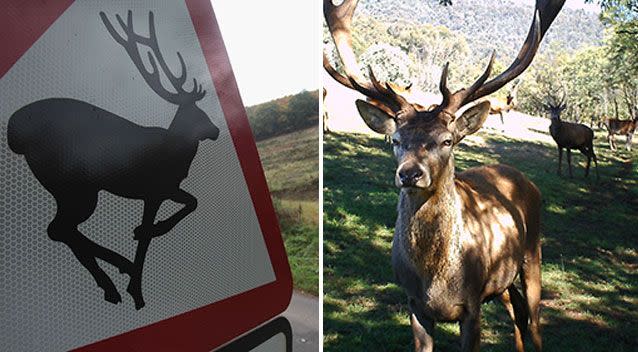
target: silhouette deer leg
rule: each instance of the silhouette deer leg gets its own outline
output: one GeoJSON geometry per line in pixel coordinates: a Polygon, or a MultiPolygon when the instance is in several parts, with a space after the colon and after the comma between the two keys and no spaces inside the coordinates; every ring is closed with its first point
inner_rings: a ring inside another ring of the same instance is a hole
{"type": "Polygon", "coordinates": [[[50,224],[47,229],[49,237],[53,240],[65,243],[72,251],[81,264],[88,270],[96,282],[98,286],[104,290],[104,297],[106,301],[116,304],[121,302],[121,297],[112,281],[108,276],[99,266],[95,258],[97,256],[106,260],[123,269],[130,269],[128,261],[114,252],[98,245],[86,238],[77,228],[77,226],[88,219],[92,214],[97,203],[97,192],[84,198],[65,199],[61,196],[55,197],[57,201],[57,212],[55,218],[50,224]]]}
{"type": "Polygon", "coordinates": [[[184,204],[184,207],[167,219],[158,222],[154,225],[155,218],[161,204],[162,200],[149,200],[145,201],[144,213],[142,225],[135,229],[135,239],[139,240],[134,263],[135,272],[131,279],[127,288],[127,292],[132,296],[135,302],[136,309],[141,309],[145,304],[142,293],[141,286],[143,267],[150,242],[152,238],[160,236],[167,233],[185,217],[196,209],[197,205],[197,201],[195,197],[180,189],[169,198],[174,202],[184,204]]]}
{"type": "Polygon", "coordinates": [[[611,150],[613,151],[617,150],[616,149],[614,142],[614,135],[610,133],[608,136],[608,140],[610,145],[611,150]]]}
{"type": "Polygon", "coordinates": [[[159,221],[153,226],[152,237],[158,237],[165,234],[171,230],[184,218],[195,210],[197,206],[197,199],[187,192],[180,189],[173,195],[169,199],[177,203],[184,204],[184,207],[167,219],[159,221]]]}
{"type": "Polygon", "coordinates": [[[145,305],[142,293],[141,287],[143,267],[150,242],[152,238],[153,224],[158,210],[159,210],[162,200],[151,199],[153,200],[145,200],[142,224],[134,230],[135,235],[135,239],[139,241],[136,251],[134,262],[134,271],[130,278],[129,283],[127,287],[127,291],[133,299],[137,310],[142,309],[145,305]]]}
{"type": "Polygon", "coordinates": [[[561,169],[562,159],[563,149],[560,147],[558,147],[559,155],[558,165],[558,169],[557,174],[560,175],[561,175],[561,169]]]}
{"type": "Polygon", "coordinates": [[[629,133],[631,134],[627,134],[626,139],[626,147],[627,151],[631,151],[632,141],[633,133],[629,133]]]}
{"type": "Polygon", "coordinates": [[[567,148],[566,153],[567,151],[567,159],[568,165],[569,177],[571,178],[573,177],[572,173],[571,156],[571,149],[567,148]]]}
{"type": "Polygon", "coordinates": [[[514,324],[514,329],[515,347],[517,352],[524,352],[523,337],[527,329],[527,323],[528,319],[527,308],[522,297],[514,285],[512,285],[502,294],[500,298],[514,324]]]}

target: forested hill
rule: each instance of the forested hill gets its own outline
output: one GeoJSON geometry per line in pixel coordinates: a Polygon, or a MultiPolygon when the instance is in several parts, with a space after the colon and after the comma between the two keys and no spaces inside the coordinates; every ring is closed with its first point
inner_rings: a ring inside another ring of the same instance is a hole
{"type": "MultiPolygon", "coordinates": [[[[528,4],[514,3],[508,0],[454,0],[452,6],[441,6],[438,0],[368,0],[360,2],[356,12],[361,15],[369,16],[384,22],[392,22],[398,19],[411,21],[422,24],[442,25],[453,31],[462,33],[467,39],[471,52],[483,54],[496,48],[500,58],[514,58],[530,26],[535,1],[529,0],[528,4]]],[[[556,45],[562,49],[575,49],[600,42],[603,34],[603,28],[595,13],[564,8],[557,18],[544,41],[544,45],[556,45]]]]}
{"type": "Polygon", "coordinates": [[[256,140],[261,140],[318,125],[318,91],[303,91],[299,93],[252,106],[246,108],[249,121],[256,140]]]}

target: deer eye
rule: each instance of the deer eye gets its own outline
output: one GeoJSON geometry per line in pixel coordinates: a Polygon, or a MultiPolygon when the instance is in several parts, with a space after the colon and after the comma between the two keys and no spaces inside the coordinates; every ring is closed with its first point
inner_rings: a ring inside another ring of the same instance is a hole
{"type": "Polygon", "coordinates": [[[450,147],[452,145],[452,141],[451,139],[447,139],[442,142],[442,145],[446,147],[450,147]]]}

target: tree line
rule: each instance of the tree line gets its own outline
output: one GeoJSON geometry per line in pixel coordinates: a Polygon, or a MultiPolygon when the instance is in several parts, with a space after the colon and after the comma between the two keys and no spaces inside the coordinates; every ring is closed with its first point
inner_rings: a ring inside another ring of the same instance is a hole
{"type": "Polygon", "coordinates": [[[318,122],[318,91],[304,91],[299,93],[277,99],[264,103],[252,106],[246,108],[249,121],[256,140],[261,140],[288,133],[313,126],[317,126],[318,122]]]}

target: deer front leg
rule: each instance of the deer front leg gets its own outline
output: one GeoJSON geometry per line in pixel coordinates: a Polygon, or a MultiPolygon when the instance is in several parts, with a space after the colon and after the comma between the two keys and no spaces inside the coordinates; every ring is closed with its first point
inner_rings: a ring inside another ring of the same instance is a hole
{"type": "Polygon", "coordinates": [[[557,173],[560,177],[561,173],[561,169],[562,157],[563,149],[560,147],[558,147],[559,154],[558,165],[557,173]]]}
{"type": "Polygon", "coordinates": [[[567,148],[566,153],[567,151],[567,159],[568,165],[569,177],[571,178],[573,177],[572,173],[571,156],[571,149],[567,148]]]}
{"type": "Polygon", "coordinates": [[[184,207],[167,219],[159,221],[153,226],[152,237],[157,237],[165,234],[171,230],[183,219],[197,208],[197,200],[194,196],[183,190],[179,189],[176,193],[168,198],[177,203],[184,204],[184,207]]]}
{"type": "Polygon", "coordinates": [[[150,242],[153,237],[152,233],[153,229],[153,224],[158,210],[162,202],[163,201],[154,199],[152,200],[146,200],[144,204],[144,210],[142,224],[134,230],[135,235],[135,239],[139,241],[138,244],[134,261],[134,270],[131,275],[127,290],[133,299],[137,310],[141,309],[145,304],[142,293],[141,287],[143,267],[150,242]]]}
{"type": "Polygon", "coordinates": [[[432,352],[434,345],[433,337],[434,327],[434,322],[430,320],[423,317],[417,318],[415,306],[414,301],[410,299],[409,304],[411,313],[410,316],[410,321],[413,333],[415,348],[415,352],[432,352]]]}
{"type": "Polygon", "coordinates": [[[460,322],[461,342],[461,350],[464,352],[478,352],[480,349],[480,312],[477,308],[476,311],[471,313],[460,322]]]}

